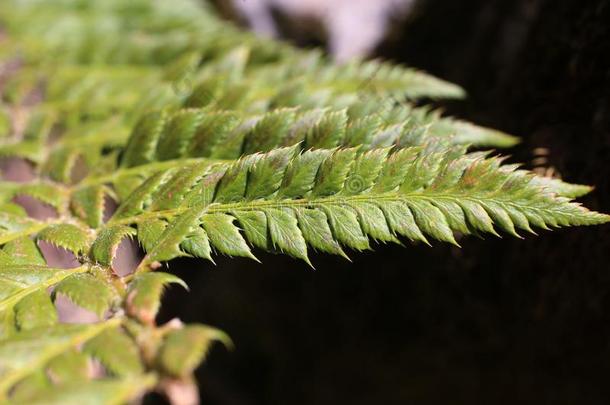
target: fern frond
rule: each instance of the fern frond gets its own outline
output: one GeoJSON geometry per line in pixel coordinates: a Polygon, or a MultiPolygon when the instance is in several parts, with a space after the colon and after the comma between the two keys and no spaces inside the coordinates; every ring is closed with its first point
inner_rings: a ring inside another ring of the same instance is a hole
{"type": "Polygon", "coordinates": [[[502,166],[499,158],[485,158],[483,154],[456,155],[449,152],[429,152],[416,148],[403,149],[389,155],[389,149],[378,149],[358,154],[356,149],[312,150],[296,154],[295,147],[278,149],[268,153],[248,156],[225,168],[224,172],[197,164],[163,172],[150,178],[126,199],[104,229],[122,231],[120,227],[128,226],[139,237],[148,253],[140,269],[156,261],[164,261],[187,254],[197,254],[209,259],[210,247],[227,255],[253,257],[246,242],[261,249],[280,251],[307,261],[307,244],[328,253],[342,254],[341,245],[361,251],[370,247],[369,239],[395,243],[399,236],[426,243],[431,238],[456,244],[454,232],[465,234],[496,233],[495,227],[518,237],[517,229],[532,232],[532,227],[543,228],[604,223],[609,217],[588,211],[567,199],[559,197],[537,184],[534,176],[513,166],[502,166]],[[203,249],[191,249],[194,239],[203,249]]]}
{"type": "Polygon", "coordinates": [[[404,120],[388,121],[374,112],[367,115],[354,115],[350,118],[346,110],[332,111],[318,110],[302,111],[294,109],[279,109],[260,116],[249,116],[230,111],[210,112],[204,109],[188,109],[169,114],[164,112],[147,114],[135,128],[128,142],[121,162],[121,166],[130,167],[169,159],[206,157],[216,159],[235,159],[244,154],[269,151],[277,147],[293,145],[300,142],[302,149],[356,146],[361,145],[363,149],[396,145],[404,147],[436,143],[446,146],[461,144],[508,146],[515,143],[514,138],[496,131],[486,129],[447,118],[438,118],[436,114],[429,114],[419,109],[403,112],[404,120]]]}
{"type": "Polygon", "coordinates": [[[188,381],[214,341],[232,347],[225,333],[204,325],[183,325],[178,319],[161,326],[155,322],[164,289],[171,284],[187,285],[174,275],[155,271],[163,263],[180,256],[194,256],[212,261],[215,254],[255,258],[253,249],[283,253],[309,262],[309,249],[347,257],[346,250],[369,250],[377,243],[441,241],[458,244],[457,235],[530,232],[534,229],[606,223],[610,217],[587,210],[570,199],[590,192],[590,187],[539,177],[484,152],[468,152],[468,147],[510,147],[519,140],[511,135],[445,116],[439,111],[409,103],[423,99],[464,97],[463,89],[417,70],[377,61],[334,65],[318,51],[304,51],[245,33],[219,20],[211,10],[192,0],[159,1],[139,0],[2,0],[0,19],[8,39],[0,42],[0,55],[19,64],[2,77],[0,112],[0,156],[27,159],[36,179],[25,183],[0,181],[0,403],[126,403],[152,389],[163,390],[167,381],[188,381]],[[135,239],[146,254],[134,273],[122,276],[114,269],[118,248],[126,238],[135,239]],[[69,269],[50,268],[37,243],[51,245],[71,253],[78,267],[69,269]],[[69,303],[98,317],[90,324],[64,324],[58,306],[69,303]],[[57,215],[46,220],[33,218],[18,203],[25,196],[53,208],[57,215]]]}
{"type": "Polygon", "coordinates": [[[253,257],[234,223],[239,222],[252,245],[265,249],[278,250],[306,260],[307,256],[303,240],[292,241],[281,235],[299,235],[299,215],[309,215],[308,210],[320,211],[328,218],[327,224],[318,229],[331,229],[332,243],[324,249],[338,254],[337,243],[359,250],[369,248],[368,237],[383,241],[396,241],[397,234],[427,243],[427,236],[456,244],[453,231],[465,234],[486,232],[495,233],[494,225],[516,236],[515,228],[530,231],[532,226],[543,228],[604,223],[607,216],[589,212],[564,197],[557,196],[534,176],[512,165],[502,166],[499,158],[486,158],[480,153],[464,155],[450,151],[438,152],[406,147],[391,154],[388,148],[359,153],[356,149],[317,149],[297,153],[295,146],[247,156],[231,164],[190,163],[154,174],[126,198],[109,222],[100,228],[94,241],[78,226],[66,224],[50,224],[28,219],[25,226],[22,218],[4,214],[14,231],[5,233],[5,241],[30,234],[80,255],[91,250],[94,260],[105,265],[111,265],[114,251],[123,237],[136,234],[148,252],[147,261],[164,261],[185,254],[180,245],[188,236],[192,243],[199,243],[199,251],[208,251],[208,244],[224,254],[253,257]],[[407,222],[409,231],[400,232],[407,222]],[[368,215],[376,216],[374,222],[368,215]]]}

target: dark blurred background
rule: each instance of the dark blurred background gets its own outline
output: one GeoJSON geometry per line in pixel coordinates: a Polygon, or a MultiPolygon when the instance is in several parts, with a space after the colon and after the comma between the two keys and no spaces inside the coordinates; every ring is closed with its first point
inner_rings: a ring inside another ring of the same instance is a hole
{"type": "MultiPolygon", "coordinates": [[[[168,292],[161,316],[162,322],[174,317],[211,324],[228,332],[237,346],[233,353],[217,345],[198,372],[204,404],[531,404],[609,404],[610,396],[610,226],[543,232],[539,237],[461,240],[462,250],[439,244],[433,248],[422,246],[377,246],[375,252],[351,255],[353,263],[322,255],[314,256],[315,272],[299,261],[256,252],[263,265],[250,261],[219,258],[217,268],[188,260],[173,262],[170,268],[186,280],[193,290],[189,293],[173,288],[168,292]]],[[[536,166],[553,167],[566,181],[596,185],[597,189],[583,200],[588,207],[610,213],[610,2],[606,0],[426,0],[404,23],[395,23],[391,34],[377,49],[376,55],[415,66],[464,86],[470,94],[466,101],[443,105],[447,112],[521,136],[524,143],[510,152],[513,160],[536,166]]]]}

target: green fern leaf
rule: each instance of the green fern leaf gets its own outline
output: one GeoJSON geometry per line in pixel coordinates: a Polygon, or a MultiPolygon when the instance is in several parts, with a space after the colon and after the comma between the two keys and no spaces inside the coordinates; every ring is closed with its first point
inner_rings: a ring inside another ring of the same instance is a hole
{"type": "MultiPolygon", "coordinates": [[[[58,320],[58,316],[55,308],[47,292],[41,289],[27,295],[16,303],[13,308],[14,311],[15,325],[19,330],[27,330],[41,327],[54,325],[58,320]]],[[[7,311],[5,307],[0,313],[7,311]]]]}
{"type": "Polygon", "coordinates": [[[63,353],[51,360],[47,366],[47,373],[55,385],[62,385],[77,382],[83,382],[89,379],[91,374],[89,359],[86,355],[80,352],[75,349],[71,349],[63,353]]]}
{"type": "Polygon", "coordinates": [[[103,230],[119,226],[137,226],[139,238],[144,235],[144,246],[148,253],[137,271],[142,271],[155,262],[186,255],[182,242],[199,239],[205,258],[209,253],[209,246],[219,252],[232,256],[253,257],[247,242],[256,247],[283,252],[307,261],[306,244],[327,252],[342,254],[341,245],[357,250],[370,249],[369,238],[384,242],[397,242],[399,236],[427,243],[429,238],[456,244],[454,233],[497,233],[495,227],[516,236],[516,228],[530,232],[532,226],[543,228],[604,223],[609,217],[588,211],[565,198],[556,196],[536,182],[534,176],[513,166],[501,166],[502,159],[485,157],[479,153],[464,155],[452,151],[434,152],[413,148],[399,150],[387,157],[388,150],[374,150],[360,154],[354,149],[322,150],[307,151],[296,155],[294,148],[281,148],[263,155],[252,155],[227,166],[222,177],[215,172],[205,175],[205,169],[191,168],[154,176],[154,182],[146,182],[133,194],[139,200],[147,200],[146,193],[153,196],[160,191],[172,184],[172,204],[134,205],[129,217],[120,211],[103,230]],[[198,200],[184,199],[180,204],[177,196],[191,193],[198,185],[207,184],[202,191],[209,195],[198,200]],[[198,183],[183,181],[185,173],[197,172],[198,183]],[[158,230],[147,236],[152,224],[159,224],[158,230]],[[157,185],[160,177],[166,178],[164,185],[157,185]]]}
{"type": "Polygon", "coordinates": [[[92,228],[97,228],[102,224],[103,220],[105,204],[104,197],[108,194],[108,190],[102,185],[85,187],[76,191],[72,196],[71,205],[72,212],[79,218],[84,221],[92,228]]]}
{"type": "Polygon", "coordinates": [[[12,266],[0,266],[0,337],[5,336],[13,331],[16,326],[22,329],[28,329],[32,327],[53,324],[57,320],[57,315],[45,290],[74,274],[85,271],[87,267],[82,267],[74,269],[51,269],[42,266],[28,265],[14,265],[12,266]]]}
{"type": "Polygon", "coordinates": [[[0,55],[10,61],[19,56],[19,66],[2,77],[0,116],[0,157],[11,157],[36,178],[26,182],[0,181],[0,403],[79,403],[120,404],[136,400],[148,390],[167,391],[168,381],[188,382],[215,340],[231,345],[225,334],[205,325],[155,324],[165,286],[173,283],[187,287],[177,276],[153,271],[175,257],[192,256],[213,261],[213,254],[255,258],[251,248],[281,253],[309,262],[309,248],[347,258],[345,250],[369,250],[379,243],[442,241],[458,245],[459,235],[533,232],[533,228],[601,224],[610,217],[587,210],[570,199],[589,193],[591,188],[536,176],[485,152],[467,152],[469,147],[510,147],[519,141],[513,136],[447,116],[427,106],[418,106],[422,99],[464,97],[463,89],[417,70],[380,61],[354,61],[338,67],[317,51],[304,51],[246,33],[221,21],[209,8],[193,0],[158,1],[140,0],[67,0],[45,1],[5,0],[0,3],[0,23],[3,28],[0,55]],[[91,324],[63,324],[54,300],[58,294],[107,321],[91,324]],[[144,257],[132,274],[114,270],[117,252],[125,238],[134,238],[144,250],[144,257]],[[71,252],[80,266],[73,269],[51,269],[37,245],[42,241],[71,252]],[[21,205],[27,196],[56,212],[42,220],[33,206],[21,205]]]}
{"type": "Polygon", "coordinates": [[[572,184],[564,182],[558,179],[547,177],[542,177],[538,176],[533,179],[533,181],[545,188],[549,191],[555,193],[560,196],[571,198],[577,198],[585,195],[591,192],[594,188],[588,185],[572,184]]]}
{"type": "Polygon", "coordinates": [[[115,320],[93,325],[57,325],[50,328],[33,329],[28,331],[21,332],[11,337],[0,341],[0,399],[4,399],[13,384],[44,366],[53,358],[74,348],[97,335],[106,329],[114,326],[118,323],[115,320]]]}
{"type": "Polygon", "coordinates": [[[185,376],[191,373],[194,369],[203,359],[206,355],[214,341],[219,341],[223,343],[228,347],[233,347],[230,339],[222,332],[216,329],[201,325],[188,325],[181,329],[169,332],[165,338],[160,349],[157,359],[158,364],[170,375],[178,377],[185,376]]]}
{"type": "Polygon", "coordinates": [[[91,239],[86,230],[82,227],[70,224],[53,224],[45,227],[37,236],[38,240],[42,240],[69,251],[77,255],[87,251],[90,239],[91,239]]]}
{"type": "MultiPolygon", "coordinates": [[[[52,405],[75,404],[108,405],[120,405],[136,399],[144,392],[153,388],[157,380],[151,375],[125,379],[106,379],[90,381],[83,383],[73,382],[64,385],[51,387],[40,391],[33,395],[27,397],[27,404],[38,405],[47,404],[52,405]]],[[[19,402],[9,400],[8,404],[16,404],[19,402]]]]}
{"type": "Polygon", "coordinates": [[[45,371],[44,370],[40,370],[23,379],[12,388],[11,393],[11,399],[13,403],[28,403],[29,399],[50,387],[51,383],[45,371]]]}
{"type": "Polygon", "coordinates": [[[96,262],[105,266],[111,266],[116,255],[119,245],[124,238],[133,236],[136,232],[134,229],[126,226],[118,226],[114,227],[106,227],[100,230],[94,243],[92,244],[90,256],[96,262]]]}
{"type": "Polygon", "coordinates": [[[16,213],[4,210],[6,211],[0,212],[0,244],[4,244],[11,241],[27,236],[40,231],[47,227],[48,223],[43,222],[31,219],[23,215],[23,213],[16,213]]]}
{"type": "Polygon", "coordinates": [[[88,353],[99,360],[114,376],[125,377],[139,375],[143,374],[144,368],[140,356],[139,350],[134,341],[119,329],[108,329],[87,342],[83,348],[84,352],[88,353]]]}
{"type": "Polygon", "coordinates": [[[283,109],[272,111],[259,117],[240,116],[234,113],[216,112],[189,109],[180,111],[165,119],[167,112],[145,116],[136,127],[129,140],[121,164],[125,167],[133,167],[160,160],[205,157],[219,159],[235,159],[244,154],[270,151],[276,147],[293,145],[300,142],[303,150],[311,148],[331,148],[339,146],[362,146],[367,149],[371,148],[398,145],[402,147],[415,146],[435,142],[448,146],[454,144],[471,144],[481,146],[513,146],[516,142],[516,138],[462,122],[408,110],[400,120],[386,121],[382,116],[374,120],[375,111],[368,112],[372,115],[348,117],[345,110],[324,112],[317,110],[300,112],[293,109],[283,109]],[[175,144],[170,155],[165,152],[170,144],[175,144]],[[240,120],[243,124],[239,128],[237,124],[240,120]],[[246,124],[253,119],[255,124],[246,124]]]}
{"type": "Polygon", "coordinates": [[[105,280],[90,273],[75,274],[68,277],[58,283],[54,290],[53,295],[62,294],[68,298],[77,305],[93,312],[101,317],[109,310],[113,303],[118,298],[116,292],[110,284],[105,280]]]}
{"type": "Polygon", "coordinates": [[[135,318],[145,323],[149,324],[153,323],[159,309],[161,296],[165,286],[172,283],[180,285],[186,289],[188,289],[187,285],[179,278],[170,274],[159,272],[153,273],[145,273],[136,276],[130,285],[127,297],[127,304],[126,309],[129,314],[135,318]]]}
{"type": "Polygon", "coordinates": [[[1,250],[0,248],[0,264],[5,265],[29,265],[27,264],[44,266],[46,263],[41,253],[35,243],[30,239],[24,236],[23,238],[15,239],[5,244],[1,250]]]}

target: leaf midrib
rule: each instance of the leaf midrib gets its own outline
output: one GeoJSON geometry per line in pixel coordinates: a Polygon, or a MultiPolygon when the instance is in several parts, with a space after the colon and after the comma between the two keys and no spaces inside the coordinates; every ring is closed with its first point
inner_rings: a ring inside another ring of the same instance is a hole
{"type": "MultiPolygon", "coordinates": [[[[0,300],[0,312],[10,309],[18,302],[26,296],[41,289],[50,287],[58,283],[72,274],[81,273],[88,271],[88,266],[82,266],[72,269],[54,269],[40,268],[41,271],[51,271],[55,272],[54,276],[43,281],[43,282],[30,285],[23,288],[16,293],[3,300],[0,300]]],[[[15,269],[22,268],[25,270],[41,266],[31,266],[26,265],[22,266],[10,266],[15,269]]],[[[15,280],[8,279],[16,284],[15,280]]]]}
{"type": "MultiPolygon", "coordinates": [[[[224,213],[232,211],[254,211],[285,207],[301,207],[322,208],[334,205],[350,205],[351,203],[384,201],[405,202],[416,199],[421,199],[433,202],[440,200],[448,200],[458,203],[465,200],[476,203],[489,202],[515,207],[521,211],[531,210],[541,212],[556,214],[554,210],[514,202],[509,200],[501,200],[491,197],[475,197],[464,194],[456,195],[431,194],[427,195],[421,193],[399,194],[393,192],[384,194],[368,194],[353,196],[336,196],[313,199],[256,200],[233,203],[212,203],[206,209],[204,214],[224,213]]],[[[197,207],[180,207],[172,209],[148,212],[126,218],[109,221],[105,226],[116,225],[127,225],[161,217],[172,217],[197,207]]]]}

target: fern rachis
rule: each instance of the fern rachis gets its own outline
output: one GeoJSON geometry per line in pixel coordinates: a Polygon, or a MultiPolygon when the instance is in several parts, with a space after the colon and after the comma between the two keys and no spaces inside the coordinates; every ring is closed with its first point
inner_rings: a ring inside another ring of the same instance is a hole
{"type": "Polygon", "coordinates": [[[192,384],[192,374],[215,340],[231,346],[229,338],[217,329],[202,325],[184,325],[177,320],[158,326],[155,321],[164,288],[172,283],[187,287],[178,277],[162,271],[165,263],[179,256],[195,256],[213,261],[216,254],[255,258],[252,248],[282,253],[310,262],[310,249],[346,257],[374,248],[377,243],[432,243],[436,240],[457,245],[462,236],[505,233],[516,236],[542,228],[603,224],[609,216],[587,210],[572,200],[592,189],[534,175],[474,147],[511,147],[518,139],[501,132],[446,117],[428,107],[415,107],[409,103],[424,98],[462,97],[461,88],[416,70],[375,61],[335,66],[317,51],[302,51],[245,34],[219,21],[210,11],[185,0],[177,7],[166,2],[61,0],[55,2],[10,0],[0,8],[9,39],[0,45],[0,55],[22,55],[23,65],[6,80],[0,112],[0,155],[29,160],[37,177],[27,183],[0,181],[0,399],[20,403],[76,403],[92,397],[100,403],[124,403],[156,388],[171,397],[171,384],[192,384]],[[127,238],[136,240],[146,254],[133,273],[120,276],[114,267],[119,245],[127,238]],[[61,296],[89,312],[98,320],[90,324],[64,324],[56,307],[61,296]],[[73,253],[79,264],[72,269],[50,267],[38,245],[44,242],[73,253]],[[30,217],[15,199],[25,195],[54,208],[58,216],[43,220],[30,217]],[[89,373],[93,359],[103,367],[99,376],[89,373]],[[40,103],[29,103],[32,94],[43,94],[40,103]],[[15,122],[14,110],[22,111],[23,122],[15,122]]]}

